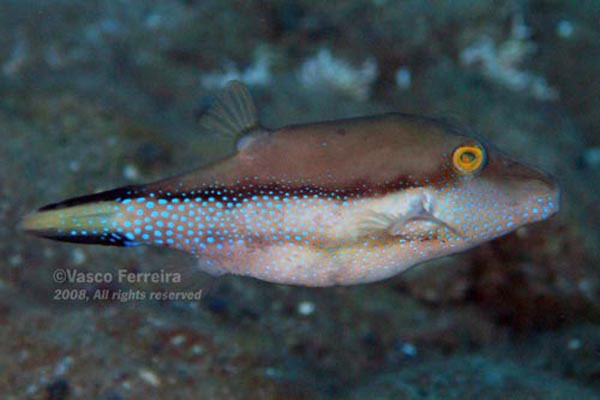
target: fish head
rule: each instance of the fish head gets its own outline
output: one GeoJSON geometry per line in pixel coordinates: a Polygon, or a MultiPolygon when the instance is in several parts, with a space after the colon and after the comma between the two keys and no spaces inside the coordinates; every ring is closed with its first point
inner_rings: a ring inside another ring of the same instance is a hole
{"type": "Polygon", "coordinates": [[[437,212],[435,216],[457,232],[458,239],[472,245],[484,242],[503,235],[527,224],[547,219],[559,210],[560,190],[555,180],[545,173],[514,160],[492,146],[467,138],[461,138],[448,154],[445,165],[447,177],[439,187],[437,194],[437,212]]]}

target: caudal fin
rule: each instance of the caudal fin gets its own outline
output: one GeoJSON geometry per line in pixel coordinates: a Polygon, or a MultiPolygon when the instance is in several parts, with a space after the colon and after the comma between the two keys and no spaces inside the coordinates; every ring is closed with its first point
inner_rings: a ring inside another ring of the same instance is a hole
{"type": "Polygon", "coordinates": [[[92,195],[73,198],[62,202],[49,205],[41,208],[37,211],[24,217],[19,226],[23,230],[34,235],[55,240],[77,243],[122,246],[132,246],[137,244],[130,235],[124,232],[119,223],[119,218],[122,213],[122,205],[121,200],[126,192],[131,193],[132,188],[122,188],[92,195]]]}

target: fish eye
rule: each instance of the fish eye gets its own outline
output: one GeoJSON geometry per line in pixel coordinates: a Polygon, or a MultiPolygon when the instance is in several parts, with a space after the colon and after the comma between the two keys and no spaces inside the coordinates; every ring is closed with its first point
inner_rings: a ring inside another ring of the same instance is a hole
{"type": "Polygon", "coordinates": [[[470,145],[463,145],[459,147],[454,151],[452,159],[455,169],[464,174],[470,174],[474,173],[483,167],[486,155],[483,147],[477,144],[473,145],[469,144],[470,145]]]}

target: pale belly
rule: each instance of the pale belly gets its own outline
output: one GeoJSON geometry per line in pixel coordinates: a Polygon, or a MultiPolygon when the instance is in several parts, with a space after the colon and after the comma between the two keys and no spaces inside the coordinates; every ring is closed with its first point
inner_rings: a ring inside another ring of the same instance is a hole
{"type": "MultiPolygon", "coordinates": [[[[348,285],[376,281],[392,276],[429,257],[423,253],[421,247],[402,241],[364,239],[364,240],[331,247],[325,242],[323,248],[293,243],[262,245],[254,246],[240,243],[225,247],[220,250],[207,249],[202,258],[202,262],[210,262],[209,267],[216,267],[230,273],[250,276],[272,282],[313,286],[348,285]]],[[[433,254],[428,250],[427,255],[433,254]]]]}

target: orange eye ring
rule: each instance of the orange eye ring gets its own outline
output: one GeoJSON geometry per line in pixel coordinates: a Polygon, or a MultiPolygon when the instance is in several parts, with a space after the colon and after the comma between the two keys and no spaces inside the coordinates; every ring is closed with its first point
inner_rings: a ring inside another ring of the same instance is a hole
{"type": "Polygon", "coordinates": [[[485,150],[480,145],[464,145],[459,147],[454,151],[452,159],[454,167],[461,173],[466,174],[472,174],[474,173],[483,167],[485,159],[485,150]]]}

